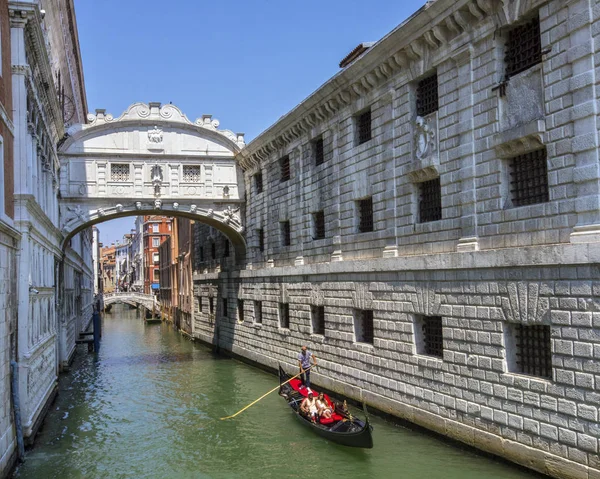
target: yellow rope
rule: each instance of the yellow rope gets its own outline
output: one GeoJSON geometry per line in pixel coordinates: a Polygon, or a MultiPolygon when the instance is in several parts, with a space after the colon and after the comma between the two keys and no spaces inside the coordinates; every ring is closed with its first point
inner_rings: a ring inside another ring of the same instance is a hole
{"type": "Polygon", "coordinates": [[[296,378],[312,367],[310,366],[302,372],[282,383],[278,386],[269,391],[262,396],[234,414],[229,416],[220,418],[222,420],[230,419],[235,417],[270,394],[278,389],[282,386],[290,382],[291,380],[296,378]]]}

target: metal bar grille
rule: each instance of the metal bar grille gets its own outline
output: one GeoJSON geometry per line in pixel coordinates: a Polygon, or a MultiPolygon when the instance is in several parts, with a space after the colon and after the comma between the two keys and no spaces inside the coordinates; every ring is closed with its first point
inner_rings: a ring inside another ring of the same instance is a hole
{"type": "Polygon", "coordinates": [[[264,237],[264,229],[260,228],[262,229],[257,229],[258,242],[259,250],[260,252],[264,252],[265,248],[264,237]]]}
{"type": "Polygon", "coordinates": [[[288,221],[284,221],[280,223],[281,227],[281,236],[282,246],[289,246],[291,243],[291,229],[290,222],[288,221]]]}
{"type": "Polygon", "coordinates": [[[244,302],[242,299],[238,299],[238,321],[240,322],[244,322],[244,302]]]}
{"type": "Polygon", "coordinates": [[[437,73],[420,81],[417,86],[417,100],[416,104],[417,108],[417,115],[423,117],[438,110],[439,106],[438,97],[438,82],[437,73]]]}
{"type": "Polygon", "coordinates": [[[515,75],[542,61],[541,39],[539,19],[536,17],[526,24],[515,27],[509,32],[505,55],[506,71],[507,77],[515,75]]]}
{"type": "Polygon", "coordinates": [[[423,334],[424,354],[443,358],[443,337],[442,318],[438,316],[434,316],[430,317],[423,317],[423,323],[422,328],[423,334]]]}
{"type": "Polygon", "coordinates": [[[435,178],[435,179],[420,183],[419,220],[421,223],[435,221],[442,219],[441,192],[440,178],[435,178]]]}
{"type": "Polygon", "coordinates": [[[280,319],[280,327],[284,329],[289,329],[289,304],[287,303],[280,303],[279,305],[280,319]]]}
{"type": "Polygon", "coordinates": [[[280,164],[281,182],[289,181],[290,177],[290,159],[289,155],[287,155],[280,159],[280,164]]]}
{"type": "Polygon", "coordinates": [[[517,356],[517,363],[520,373],[539,377],[552,378],[552,361],[550,327],[543,325],[534,325],[530,326],[520,325],[516,325],[516,332],[517,356]]]}
{"type": "Polygon", "coordinates": [[[324,335],[325,333],[325,317],[324,306],[312,306],[312,318],[313,334],[324,335]]]}
{"type": "Polygon", "coordinates": [[[324,211],[319,211],[313,214],[314,222],[314,240],[325,239],[325,216],[324,211]]]}
{"type": "Polygon", "coordinates": [[[373,208],[372,197],[371,197],[358,201],[359,223],[359,232],[370,232],[374,230],[373,223],[373,208]]]}
{"type": "Polygon", "coordinates": [[[230,256],[230,243],[228,239],[224,239],[224,249],[223,256],[227,258],[228,257],[230,256]]]}
{"type": "Polygon", "coordinates": [[[130,171],[129,164],[111,164],[111,181],[120,182],[125,182],[129,181],[130,171]]]}
{"type": "Polygon", "coordinates": [[[183,182],[190,183],[199,183],[201,179],[201,175],[200,166],[192,165],[183,165],[183,182]]]}
{"type": "Polygon", "coordinates": [[[318,139],[314,141],[313,145],[314,151],[315,165],[318,166],[324,163],[324,143],[323,138],[318,138],[318,139]]]}
{"type": "Polygon", "coordinates": [[[227,298],[222,298],[223,312],[223,317],[228,317],[228,302],[227,298]]]}
{"type": "Polygon", "coordinates": [[[520,206],[545,202],[549,201],[548,179],[547,168],[547,156],[546,149],[542,149],[533,152],[520,155],[511,159],[510,163],[511,187],[511,192],[513,196],[513,206],[520,206]]]}
{"type": "Polygon", "coordinates": [[[360,114],[357,118],[358,136],[358,143],[359,145],[371,140],[372,136],[372,130],[371,111],[370,109],[360,114]]]}
{"type": "Polygon", "coordinates": [[[262,302],[260,301],[255,300],[254,303],[254,319],[255,323],[262,323],[262,302]]]}
{"type": "Polygon", "coordinates": [[[210,314],[214,314],[214,299],[213,297],[209,297],[209,312],[210,314]]]}
{"type": "Polygon", "coordinates": [[[263,178],[262,173],[258,173],[254,175],[254,180],[256,193],[258,194],[263,192],[263,178]]]}
{"type": "Polygon", "coordinates": [[[216,245],[214,241],[211,241],[211,259],[216,259],[216,245]]]}
{"type": "Polygon", "coordinates": [[[199,312],[203,312],[203,299],[200,295],[198,298],[198,310],[199,312]]]}

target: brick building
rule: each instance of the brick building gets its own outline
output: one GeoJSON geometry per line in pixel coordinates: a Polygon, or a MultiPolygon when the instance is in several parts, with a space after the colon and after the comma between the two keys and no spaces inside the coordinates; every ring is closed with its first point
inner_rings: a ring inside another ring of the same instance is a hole
{"type": "Polygon", "coordinates": [[[161,216],[150,215],[144,216],[143,225],[143,231],[144,279],[144,293],[147,294],[153,293],[158,295],[160,287],[160,263],[159,247],[172,233],[172,219],[161,216]]]}
{"type": "Polygon", "coordinates": [[[111,293],[115,292],[117,284],[116,263],[116,248],[114,244],[109,246],[100,248],[100,269],[101,281],[104,293],[111,293]]]}
{"type": "Polygon", "coordinates": [[[596,75],[600,44],[596,40],[600,1],[522,1],[438,0],[426,5],[376,44],[360,44],[341,64],[342,70],[243,149],[237,159],[244,173],[247,200],[244,213],[248,250],[245,258],[222,259],[222,236],[204,225],[196,224],[195,299],[193,336],[275,369],[279,363],[294,367],[298,347],[307,343],[320,359],[314,382],[419,425],[555,477],[597,477],[599,473],[600,312],[600,169],[597,107],[600,82],[596,75]]]}

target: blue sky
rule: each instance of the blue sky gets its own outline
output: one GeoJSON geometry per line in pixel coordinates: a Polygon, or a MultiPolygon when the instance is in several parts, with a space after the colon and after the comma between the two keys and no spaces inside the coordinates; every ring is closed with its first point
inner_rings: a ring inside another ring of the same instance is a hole
{"type": "MultiPolygon", "coordinates": [[[[132,103],[154,101],[176,104],[192,121],[203,114],[211,114],[219,120],[222,128],[245,133],[248,142],[286,113],[337,72],[339,61],[360,42],[377,41],[424,4],[426,0],[305,0],[301,2],[266,0],[235,0],[228,2],[197,0],[101,0],[75,0],[89,111],[103,108],[117,117],[132,103]]],[[[134,218],[125,218],[98,225],[101,239],[105,244],[120,238],[133,226],[134,218]]]]}

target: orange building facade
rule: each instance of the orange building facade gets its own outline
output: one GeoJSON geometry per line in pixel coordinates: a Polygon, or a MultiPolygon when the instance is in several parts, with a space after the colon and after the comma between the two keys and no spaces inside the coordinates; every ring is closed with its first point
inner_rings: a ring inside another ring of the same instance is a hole
{"type": "Polygon", "coordinates": [[[143,227],[144,269],[144,293],[148,294],[153,293],[158,295],[160,287],[160,261],[159,246],[172,235],[173,223],[173,219],[161,216],[150,215],[144,217],[143,227]]]}

